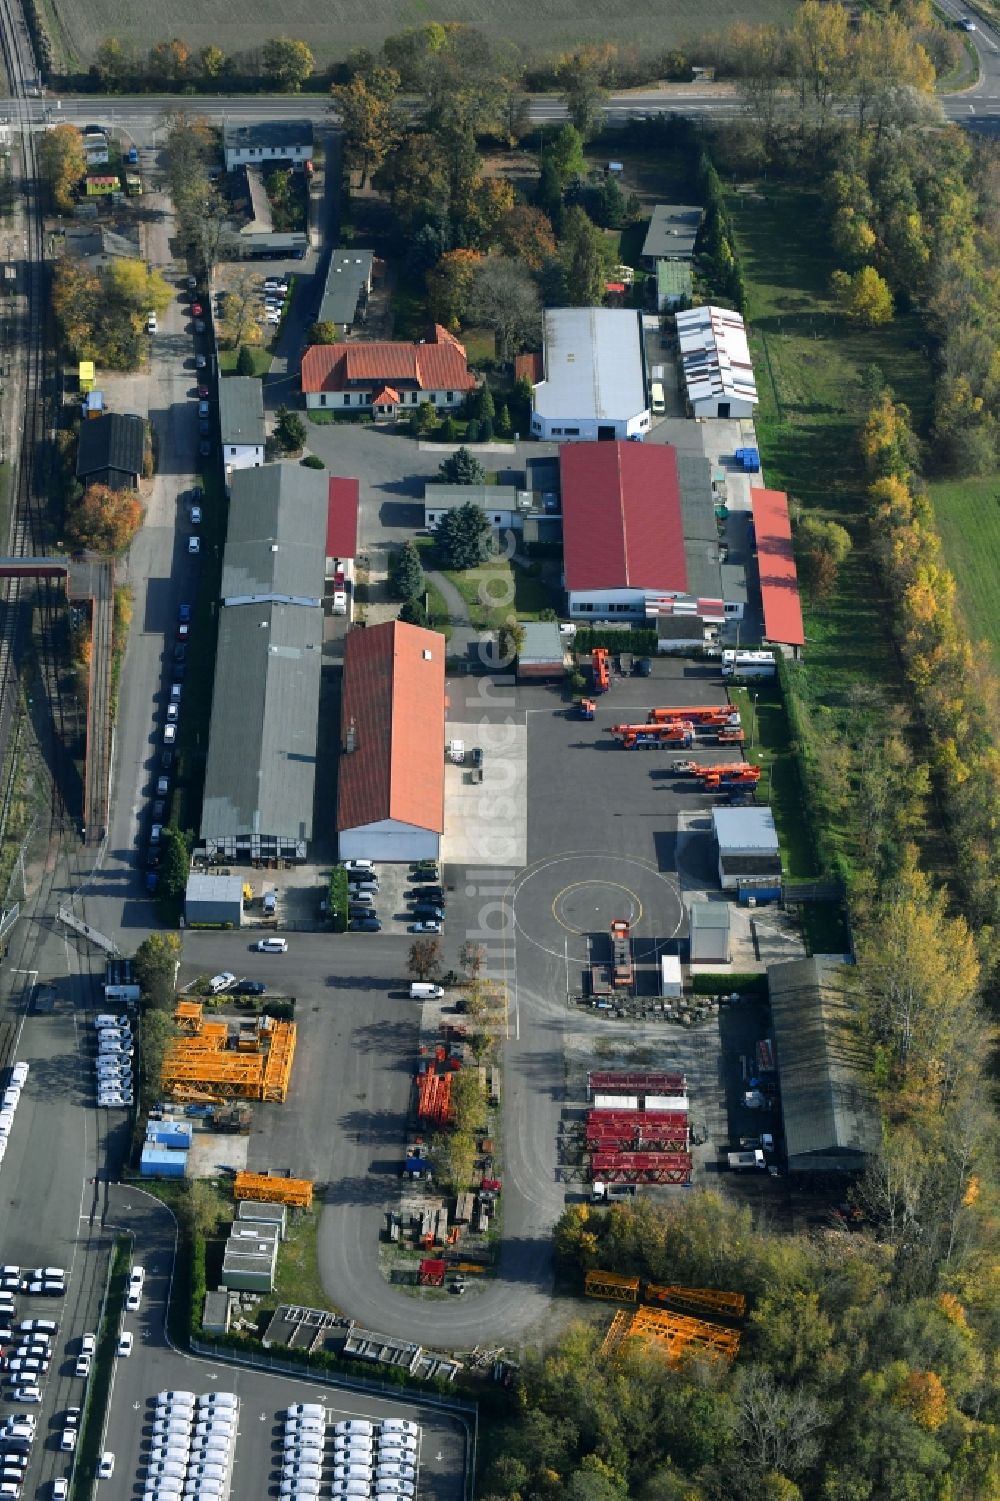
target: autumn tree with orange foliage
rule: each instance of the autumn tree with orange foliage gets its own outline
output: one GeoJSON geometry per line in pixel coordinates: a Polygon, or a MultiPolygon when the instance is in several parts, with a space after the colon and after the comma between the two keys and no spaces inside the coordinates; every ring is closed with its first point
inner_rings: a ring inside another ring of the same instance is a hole
{"type": "Polygon", "coordinates": [[[106,555],[119,555],[127,549],[141,525],[143,511],[137,495],[132,491],[121,491],[96,483],[88,487],[79,503],[72,508],[67,521],[67,535],[72,545],[76,548],[106,555]]]}

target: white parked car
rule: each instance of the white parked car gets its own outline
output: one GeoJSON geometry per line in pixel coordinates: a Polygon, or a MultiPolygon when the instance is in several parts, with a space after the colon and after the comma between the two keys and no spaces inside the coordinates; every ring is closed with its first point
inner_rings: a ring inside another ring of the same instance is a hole
{"type": "Polygon", "coordinates": [[[401,1433],[409,1435],[415,1440],[419,1438],[420,1430],[419,1425],[409,1420],[391,1418],[383,1420],[380,1426],[381,1437],[388,1442],[387,1435],[391,1433],[401,1433]]]}

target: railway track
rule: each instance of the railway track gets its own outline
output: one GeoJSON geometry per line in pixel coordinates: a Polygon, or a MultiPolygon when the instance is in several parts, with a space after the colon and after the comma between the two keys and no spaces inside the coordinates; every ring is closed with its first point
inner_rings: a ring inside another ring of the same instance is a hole
{"type": "MultiPolygon", "coordinates": [[[[8,355],[6,455],[10,458],[12,511],[6,551],[10,557],[30,557],[45,552],[46,524],[45,507],[47,459],[46,399],[48,390],[45,331],[46,283],[40,191],[28,88],[39,73],[19,0],[0,0],[0,57],[8,80],[16,227],[20,228],[21,254],[19,289],[5,339],[8,355]]],[[[18,713],[18,691],[31,633],[33,605],[39,611],[34,643],[35,674],[30,685],[32,716],[50,767],[50,819],[52,832],[63,832],[66,818],[65,792],[71,763],[69,746],[74,733],[73,704],[61,681],[62,642],[65,596],[59,583],[45,579],[30,581],[6,580],[0,595],[0,763],[6,755],[18,713]]]]}

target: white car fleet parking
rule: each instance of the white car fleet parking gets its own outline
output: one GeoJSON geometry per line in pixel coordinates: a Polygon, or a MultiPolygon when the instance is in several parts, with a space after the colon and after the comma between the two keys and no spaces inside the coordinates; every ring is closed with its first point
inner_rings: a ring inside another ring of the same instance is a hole
{"type": "Polygon", "coordinates": [[[0,1109],[0,1165],[5,1155],[9,1137],[14,1127],[16,1113],[21,1097],[21,1091],[28,1078],[29,1066],[26,1062],[15,1062],[11,1068],[7,1084],[4,1089],[0,1109]]]}
{"type": "Polygon", "coordinates": [[[416,1491],[420,1430],[417,1424],[399,1418],[377,1422],[352,1418],[336,1423],[328,1434],[325,1408],[321,1404],[295,1403],[286,1411],[278,1490],[283,1501],[314,1501],[321,1496],[331,1496],[338,1501],[411,1501],[416,1491]]]}
{"type": "Polygon", "coordinates": [[[157,1395],[145,1463],[144,1501],[217,1501],[228,1494],[240,1404],[234,1392],[215,1391],[198,1396],[188,1391],[164,1391],[157,1395]]]}
{"type": "Polygon", "coordinates": [[[96,1017],[97,1041],[97,1054],[95,1062],[98,1108],[122,1109],[131,1107],[134,1101],[133,1068],[134,1062],[134,1047],[131,1025],[128,1015],[101,1014],[96,1017]]]}

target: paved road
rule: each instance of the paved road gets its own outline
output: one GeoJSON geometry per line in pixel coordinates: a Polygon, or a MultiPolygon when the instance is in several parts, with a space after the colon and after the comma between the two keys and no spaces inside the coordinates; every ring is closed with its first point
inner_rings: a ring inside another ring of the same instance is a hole
{"type": "MultiPolygon", "coordinates": [[[[136,125],[138,138],[151,145],[162,139],[164,118],[173,112],[192,112],[211,118],[237,121],[296,116],[317,120],[329,118],[329,104],[324,96],[305,95],[294,98],[258,96],[146,96],[135,98],[88,96],[81,98],[51,96],[30,103],[38,121],[57,115],[72,120],[100,118],[102,123],[136,125]]],[[[940,0],[939,9],[953,21],[962,15],[975,17],[977,31],[969,34],[979,57],[981,74],[978,84],[967,92],[941,96],[940,100],[945,116],[974,129],[993,131],[1000,128],[1000,28],[957,0],[940,0]]],[[[638,89],[611,95],[605,105],[605,116],[611,124],[623,124],[631,117],[662,113],[680,113],[695,118],[736,118],[745,111],[731,86],[695,83],[638,89]]],[[[532,95],[529,101],[530,118],[538,124],[567,118],[560,96],[532,95]]],[[[0,114],[10,112],[6,101],[0,101],[0,114]]]]}

